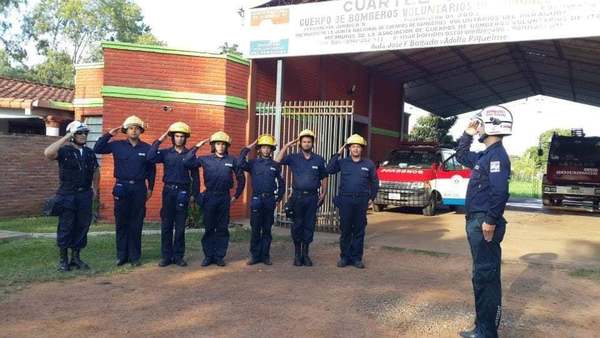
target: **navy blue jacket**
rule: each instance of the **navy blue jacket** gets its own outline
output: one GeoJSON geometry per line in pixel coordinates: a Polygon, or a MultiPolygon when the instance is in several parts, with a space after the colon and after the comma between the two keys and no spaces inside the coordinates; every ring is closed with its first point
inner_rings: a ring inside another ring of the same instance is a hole
{"type": "Polygon", "coordinates": [[[150,145],[140,140],[135,147],[127,140],[121,140],[109,142],[112,136],[110,133],[106,133],[98,139],[94,147],[94,152],[100,154],[113,154],[114,162],[114,177],[120,180],[148,181],[148,189],[153,191],[156,173],[156,165],[146,159],[146,155],[150,148],[150,145]]]}
{"type": "Polygon", "coordinates": [[[330,160],[327,167],[328,172],[332,175],[341,172],[341,177],[339,189],[339,193],[365,193],[369,195],[369,199],[374,200],[379,189],[379,181],[377,176],[375,164],[369,159],[362,159],[357,162],[353,161],[351,157],[348,157],[340,159],[338,154],[334,154],[330,160]]]}
{"type": "Polygon", "coordinates": [[[233,176],[235,176],[237,184],[234,196],[237,200],[243,191],[245,184],[245,175],[236,158],[226,155],[223,157],[219,157],[215,154],[208,155],[204,156],[196,157],[197,147],[194,147],[184,155],[184,164],[187,168],[194,169],[199,167],[203,167],[203,178],[206,191],[213,192],[228,192],[233,186],[233,176]]]}
{"type": "Polygon", "coordinates": [[[265,193],[273,193],[277,195],[277,199],[281,199],[285,193],[285,182],[281,174],[281,166],[271,158],[263,158],[259,157],[255,159],[247,160],[247,156],[251,149],[247,148],[243,148],[240,153],[239,159],[238,160],[242,169],[250,173],[252,178],[252,188],[254,194],[265,193]]]}
{"type": "Polygon", "coordinates": [[[82,151],[69,144],[59,148],[57,160],[59,165],[59,170],[60,186],[58,191],[63,194],[72,193],[79,191],[86,191],[90,189],[92,184],[94,172],[98,166],[96,156],[92,150],[86,146],[82,147],[82,151]]]}
{"type": "Polygon", "coordinates": [[[293,177],[292,186],[294,190],[309,191],[317,191],[320,187],[320,181],[329,175],[325,166],[325,161],[319,154],[312,153],[309,159],[305,159],[303,152],[296,152],[298,153],[289,154],[284,157],[280,163],[282,165],[288,165],[292,171],[293,177]]]}
{"type": "Polygon", "coordinates": [[[456,155],[457,160],[462,164],[472,169],[471,176],[468,186],[465,206],[467,214],[471,213],[480,212],[486,213],[485,221],[487,224],[496,225],[498,220],[503,216],[504,210],[509,197],[509,184],[511,169],[511,165],[509,157],[501,142],[491,145],[484,151],[475,153],[470,151],[473,137],[464,133],[459,142],[456,155]]]}
{"type": "Polygon", "coordinates": [[[152,145],[147,154],[147,159],[153,163],[164,163],[163,183],[169,184],[187,186],[191,185],[192,196],[196,196],[199,192],[199,172],[198,168],[190,169],[185,167],[183,163],[184,156],[190,149],[184,148],[180,154],[172,147],[159,149],[161,142],[157,140],[152,145]]]}

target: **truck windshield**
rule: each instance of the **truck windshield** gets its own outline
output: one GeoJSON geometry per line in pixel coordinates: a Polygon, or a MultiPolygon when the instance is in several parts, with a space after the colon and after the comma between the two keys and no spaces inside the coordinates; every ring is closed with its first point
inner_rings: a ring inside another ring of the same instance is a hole
{"type": "Polygon", "coordinates": [[[592,165],[600,163],[600,138],[559,138],[551,144],[549,155],[549,161],[556,164],[572,165],[576,164],[587,165],[592,165]]]}
{"type": "Polygon", "coordinates": [[[439,156],[435,152],[425,151],[399,150],[391,152],[387,159],[387,160],[382,163],[382,166],[386,167],[407,168],[416,168],[420,169],[427,168],[431,168],[432,164],[439,162],[439,156]]]}

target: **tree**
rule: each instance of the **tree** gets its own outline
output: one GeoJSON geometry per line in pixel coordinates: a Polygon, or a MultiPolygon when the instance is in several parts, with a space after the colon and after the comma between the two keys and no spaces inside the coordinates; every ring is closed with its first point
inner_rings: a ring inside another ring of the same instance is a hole
{"type": "Polygon", "coordinates": [[[231,54],[235,55],[242,56],[242,53],[238,50],[239,46],[238,44],[234,43],[233,45],[229,45],[229,44],[230,43],[226,42],[221,46],[219,47],[221,55],[222,54],[231,54]]]}
{"type": "Polygon", "coordinates": [[[74,70],[70,55],[65,52],[61,52],[49,51],[45,60],[46,61],[34,67],[32,71],[32,81],[67,87],[74,87],[74,70]]]}
{"type": "Polygon", "coordinates": [[[409,135],[411,139],[416,141],[435,142],[446,144],[454,143],[452,136],[448,134],[449,131],[455,123],[457,119],[456,116],[445,118],[435,115],[429,115],[427,116],[423,116],[418,119],[416,124],[411,131],[409,135]]]}
{"type": "Polygon", "coordinates": [[[91,56],[95,55],[100,41],[105,40],[116,40],[124,42],[137,42],[143,35],[146,42],[161,42],[155,38],[150,38],[151,32],[150,27],[144,23],[141,8],[131,0],[41,0],[25,18],[23,28],[25,35],[35,41],[38,52],[42,55],[46,55],[51,51],[66,51],[70,56],[73,63],[78,63],[84,60],[88,61],[91,56]]]}
{"type": "Polygon", "coordinates": [[[23,60],[26,58],[27,54],[19,41],[12,38],[9,32],[13,26],[9,20],[9,13],[19,9],[20,5],[24,4],[27,0],[0,0],[0,46],[3,50],[3,52],[10,62],[12,60],[19,62],[23,66],[23,60]]]}

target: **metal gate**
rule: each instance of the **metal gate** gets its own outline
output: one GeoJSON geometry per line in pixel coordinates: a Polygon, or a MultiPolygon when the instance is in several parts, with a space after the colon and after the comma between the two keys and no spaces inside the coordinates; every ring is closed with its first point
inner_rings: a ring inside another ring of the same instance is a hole
{"type": "MultiPolygon", "coordinates": [[[[304,129],[311,129],[316,135],[315,145],[313,151],[322,156],[327,162],[352,133],[353,129],[353,123],[354,101],[295,101],[282,103],[280,117],[276,116],[279,110],[275,102],[258,102],[256,110],[258,135],[265,133],[274,134],[280,146],[297,137],[300,131],[304,129]],[[280,121],[280,126],[276,125],[276,121],[280,121]]],[[[320,231],[339,232],[339,218],[332,202],[332,197],[336,192],[339,184],[337,175],[329,177],[328,189],[324,204],[318,209],[316,229],[320,231]]],[[[291,226],[291,220],[286,217],[283,208],[284,203],[280,203],[276,211],[276,225],[286,227],[291,226]]],[[[284,202],[290,197],[292,178],[291,171],[284,165],[283,172],[286,183],[286,189],[287,193],[284,202]]],[[[288,148],[287,154],[299,151],[298,145],[288,148]]]]}

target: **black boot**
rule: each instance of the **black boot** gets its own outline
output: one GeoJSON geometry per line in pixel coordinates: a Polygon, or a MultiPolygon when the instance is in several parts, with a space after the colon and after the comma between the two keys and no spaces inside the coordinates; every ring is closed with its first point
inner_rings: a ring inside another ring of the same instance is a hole
{"type": "Polygon", "coordinates": [[[295,250],[295,254],[293,266],[301,266],[303,265],[302,254],[302,250],[301,243],[299,242],[294,242],[295,250]]]}
{"type": "Polygon", "coordinates": [[[72,254],[71,260],[69,266],[78,269],[82,269],[86,270],[90,268],[89,265],[80,259],[80,250],[78,249],[73,249],[71,250],[72,254]]]}
{"type": "Polygon", "coordinates": [[[68,249],[64,248],[65,249],[61,248],[59,250],[60,258],[58,266],[58,271],[63,272],[69,271],[70,270],[69,266],[68,257],[68,249]]]}
{"type": "Polygon", "coordinates": [[[309,244],[307,243],[303,243],[302,246],[302,256],[303,262],[305,266],[311,266],[313,265],[312,261],[309,256],[309,244]]]}

